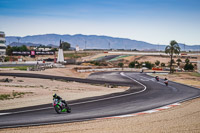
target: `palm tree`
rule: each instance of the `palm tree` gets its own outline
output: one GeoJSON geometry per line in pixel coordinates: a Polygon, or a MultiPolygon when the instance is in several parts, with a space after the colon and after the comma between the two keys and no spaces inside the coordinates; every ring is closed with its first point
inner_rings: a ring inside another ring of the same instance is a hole
{"type": "Polygon", "coordinates": [[[172,40],[170,43],[170,45],[166,46],[165,51],[165,53],[170,55],[170,73],[174,72],[172,70],[172,63],[173,55],[175,54],[179,54],[180,52],[180,48],[178,44],[175,40],[172,40]]]}

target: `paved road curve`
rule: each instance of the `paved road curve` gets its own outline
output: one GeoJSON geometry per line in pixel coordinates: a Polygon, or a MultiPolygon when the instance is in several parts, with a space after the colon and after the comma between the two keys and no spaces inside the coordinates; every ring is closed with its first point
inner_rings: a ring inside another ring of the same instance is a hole
{"type": "Polygon", "coordinates": [[[169,82],[169,86],[167,87],[164,85],[162,80],[159,82],[155,81],[152,77],[147,75],[134,72],[100,72],[89,75],[88,79],[83,79],[66,77],[56,76],[51,76],[34,74],[12,73],[0,73],[0,75],[14,76],[25,77],[37,78],[54,79],[58,79],[88,83],[93,83],[104,84],[104,83],[120,85],[125,85],[130,86],[129,90],[121,93],[117,93],[103,96],[81,99],[73,101],[68,101],[72,108],[72,113],[68,114],[56,114],[51,104],[36,106],[17,109],[0,111],[0,128],[15,127],[46,124],[69,122],[89,120],[97,118],[112,116],[135,113],[155,108],[182,101],[200,96],[200,91],[199,89],[172,82],[169,82]],[[7,112],[9,114],[3,114],[7,112]]]}

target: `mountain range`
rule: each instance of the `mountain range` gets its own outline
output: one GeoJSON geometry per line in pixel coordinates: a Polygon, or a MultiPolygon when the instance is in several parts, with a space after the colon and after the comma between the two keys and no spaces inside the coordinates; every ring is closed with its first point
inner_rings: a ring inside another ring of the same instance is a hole
{"type": "MultiPolygon", "coordinates": [[[[71,44],[71,47],[75,47],[78,45],[80,48],[85,49],[128,49],[147,50],[164,50],[166,46],[167,45],[160,45],[148,43],[148,42],[133,40],[125,38],[119,38],[106,36],[88,35],[77,34],[75,35],[71,35],[65,34],[67,35],[51,34],[45,34],[43,35],[37,35],[21,37],[15,36],[7,36],[6,39],[6,45],[10,45],[9,44],[13,46],[25,44],[25,45],[30,46],[46,45],[51,46],[59,46],[60,40],[65,41],[71,44]],[[15,43],[18,42],[20,43],[15,43]]],[[[200,49],[200,45],[190,45],[178,44],[181,48],[181,50],[187,50],[196,51],[200,49]]]]}

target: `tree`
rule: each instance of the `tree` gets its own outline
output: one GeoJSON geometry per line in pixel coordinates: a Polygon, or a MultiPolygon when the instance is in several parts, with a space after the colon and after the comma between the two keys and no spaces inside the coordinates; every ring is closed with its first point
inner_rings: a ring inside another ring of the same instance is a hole
{"type": "Polygon", "coordinates": [[[8,45],[6,49],[6,55],[10,55],[8,56],[12,55],[12,47],[8,45]]]}
{"type": "Polygon", "coordinates": [[[28,51],[28,47],[27,49],[26,45],[23,45],[19,47],[17,46],[12,46],[14,47],[8,46],[7,45],[6,52],[7,55],[12,55],[13,50],[14,51],[19,51],[17,52],[22,51],[28,51]]]}
{"type": "Polygon", "coordinates": [[[71,46],[71,44],[67,42],[63,42],[61,43],[63,51],[69,50],[69,49],[71,46]]]}
{"type": "Polygon", "coordinates": [[[118,63],[118,66],[122,68],[123,68],[124,64],[125,63],[118,63]]]}
{"type": "Polygon", "coordinates": [[[26,45],[22,45],[20,48],[19,46],[20,50],[21,51],[28,51],[28,47],[27,49],[26,45]]]}
{"type": "Polygon", "coordinates": [[[190,64],[190,60],[187,58],[186,60],[185,58],[185,63],[186,63],[184,67],[185,70],[193,70],[194,68],[194,67],[191,62],[190,64]]]}
{"type": "Polygon", "coordinates": [[[140,63],[137,61],[135,61],[135,67],[138,68],[140,67],[140,63]]]}
{"type": "Polygon", "coordinates": [[[145,62],[144,62],[146,67],[149,69],[153,69],[151,68],[155,65],[151,63],[152,62],[147,61],[145,62]]]}
{"type": "Polygon", "coordinates": [[[175,40],[172,40],[170,43],[170,45],[166,46],[165,51],[165,53],[170,55],[170,73],[173,73],[172,68],[172,63],[173,55],[175,54],[179,54],[180,52],[180,48],[178,44],[175,40]]]}
{"type": "Polygon", "coordinates": [[[165,67],[165,63],[161,63],[161,67],[165,67]]]}
{"type": "Polygon", "coordinates": [[[187,63],[189,64],[185,64],[184,69],[187,70],[193,70],[194,69],[194,65],[193,67],[192,63],[187,63]]]}
{"type": "Polygon", "coordinates": [[[176,60],[178,67],[180,66],[180,62],[181,62],[183,61],[179,58],[176,60]]]}
{"type": "Polygon", "coordinates": [[[136,61],[132,62],[129,64],[129,68],[134,68],[135,66],[135,62],[136,61]]]}
{"type": "Polygon", "coordinates": [[[54,48],[50,50],[50,51],[54,52],[59,50],[56,48],[54,48]]]}
{"type": "Polygon", "coordinates": [[[190,61],[187,57],[187,59],[185,59],[185,63],[188,64],[190,63],[190,61]]]}
{"type": "Polygon", "coordinates": [[[156,66],[159,66],[160,62],[161,61],[156,60],[158,61],[155,62],[156,66]]]}

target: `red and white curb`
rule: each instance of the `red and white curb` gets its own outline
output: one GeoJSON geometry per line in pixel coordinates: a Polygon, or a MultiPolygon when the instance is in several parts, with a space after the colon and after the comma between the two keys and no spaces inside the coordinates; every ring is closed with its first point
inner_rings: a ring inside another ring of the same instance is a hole
{"type": "Polygon", "coordinates": [[[147,114],[149,114],[160,111],[164,110],[177,106],[182,105],[179,103],[173,103],[175,104],[171,104],[166,106],[160,107],[155,109],[142,112],[132,114],[122,115],[109,117],[99,118],[97,118],[98,120],[103,119],[109,119],[118,118],[122,118],[136,116],[147,114]]]}

